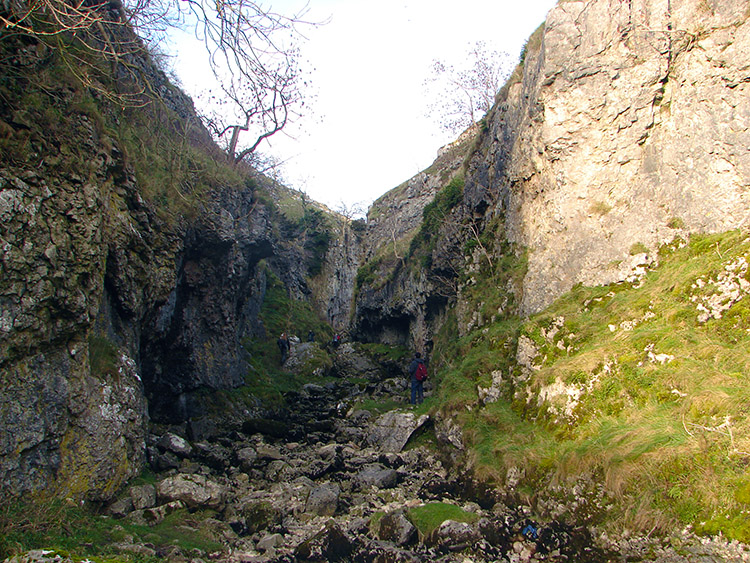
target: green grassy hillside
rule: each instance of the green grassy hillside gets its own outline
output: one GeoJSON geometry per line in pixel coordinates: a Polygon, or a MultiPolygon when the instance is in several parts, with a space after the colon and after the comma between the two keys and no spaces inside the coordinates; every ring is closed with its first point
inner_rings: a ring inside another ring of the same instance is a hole
{"type": "MultiPolygon", "coordinates": [[[[744,541],[750,540],[750,470],[750,425],[747,414],[750,409],[750,306],[747,256],[750,252],[750,236],[739,231],[678,241],[659,250],[659,265],[638,280],[599,287],[576,287],[544,311],[523,322],[499,315],[457,339],[456,323],[445,325],[437,348],[439,390],[432,406],[458,418],[466,429],[475,468],[481,475],[507,484],[507,478],[521,476],[515,492],[533,502],[562,490],[558,485],[580,483],[583,500],[569,509],[572,517],[593,522],[603,521],[640,529],[672,529],[677,524],[692,524],[698,532],[719,532],[744,541]],[[480,400],[493,387],[501,397],[495,402],[480,400]]],[[[485,272],[473,301],[485,305],[497,285],[485,272]]]]}

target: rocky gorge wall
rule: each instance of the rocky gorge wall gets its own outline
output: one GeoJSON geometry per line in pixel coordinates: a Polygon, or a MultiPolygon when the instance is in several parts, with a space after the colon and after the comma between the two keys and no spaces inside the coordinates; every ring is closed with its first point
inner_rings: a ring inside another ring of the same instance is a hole
{"type": "MultiPolygon", "coordinates": [[[[190,418],[200,392],[240,386],[248,372],[242,338],[264,333],[258,317],[267,282],[258,263],[267,259],[294,298],[313,300],[336,329],[351,326],[355,338],[408,346],[429,353],[435,334],[454,304],[464,324],[474,322],[476,314],[466,296],[473,272],[487,259],[498,263],[504,251],[526,255],[523,277],[503,290],[517,296],[517,314],[536,312],[577,283],[595,284],[624,279],[637,267],[653,260],[659,244],[695,231],[720,231],[745,225],[750,214],[746,192],[750,173],[747,90],[750,79],[748,8],[746,1],[593,0],[561,2],[551,11],[543,28],[530,40],[522,69],[505,87],[476,137],[465,138],[441,154],[435,165],[378,200],[371,210],[364,234],[336,221],[320,275],[309,286],[302,252],[281,241],[271,203],[260,199],[253,183],[214,177],[201,191],[150,197],[122,140],[111,132],[77,89],[64,82],[36,90],[31,79],[48,72],[49,54],[22,44],[8,57],[18,81],[4,81],[0,109],[0,252],[0,496],[44,489],[72,496],[108,497],[142,466],[149,413],[156,421],[175,422],[190,418]],[[442,200],[433,233],[421,232],[426,207],[442,200]],[[457,201],[445,201],[446,186],[461,178],[457,201]],[[196,205],[192,213],[181,208],[181,197],[196,205]],[[481,255],[492,236],[492,256],[481,255]]],[[[168,108],[183,118],[193,116],[192,105],[151,69],[169,94],[168,108]]]]}
{"type": "Polygon", "coordinates": [[[272,200],[259,196],[264,178],[221,169],[222,155],[197,123],[192,104],[147,58],[136,62],[163,97],[143,108],[114,109],[69,78],[63,81],[53,53],[32,41],[3,42],[4,74],[0,120],[0,385],[0,498],[35,491],[75,498],[108,498],[127,480],[142,470],[148,422],[185,422],[199,407],[197,399],[204,390],[229,389],[244,383],[249,370],[243,338],[266,335],[258,316],[266,289],[265,273],[257,264],[266,257],[301,292],[307,279],[300,253],[281,242],[272,200]],[[174,190],[168,183],[184,171],[180,159],[188,156],[193,173],[174,190]]]}
{"type": "MultiPolygon", "coordinates": [[[[671,2],[667,0],[584,0],[559,2],[549,13],[545,23],[527,41],[524,60],[495,99],[497,103],[484,120],[469,161],[459,161],[465,181],[461,203],[442,216],[428,263],[409,270],[392,260],[388,268],[377,266],[379,282],[366,284],[358,296],[355,322],[364,338],[394,340],[381,327],[400,326],[398,340],[420,350],[438,328],[448,301],[457,305],[460,327],[473,323],[477,313],[461,291],[484,259],[478,249],[466,251],[482,239],[494,241],[491,260],[499,260],[510,250],[526,268],[521,281],[501,288],[521,316],[539,311],[577,284],[594,285],[624,280],[656,260],[658,246],[694,232],[719,232],[747,225],[750,214],[750,161],[746,148],[750,142],[748,3],[740,0],[671,2]],[[429,302],[438,303],[430,319],[429,302]]],[[[371,221],[369,238],[406,249],[417,228],[397,229],[394,225],[418,223],[422,212],[450,176],[447,169],[433,176],[438,183],[415,208],[410,190],[395,189],[380,200],[389,203],[389,219],[371,221]]],[[[418,185],[420,175],[404,185],[418,185]]]]}
{"type": "Polygon", "coordinates": [[[522,80],[509,86],[488,119],[489,130],[472,164],[466,188],[467,204],[504,218],[506,239],[528,250],[528,271],[523,281],[522,312],[536,312],[577,283],[592,285],[625,279],[638,265],[653,260],[658,246],[688,232],[718,232],[746,225],[750,211],[747,189],[750,182],[750,162],[746,148],[750,140],[750,106],[747,102],[750,63],[748,5],[746,1],[592,0],[559,2],[547,17],[538,53],[529,49],[522,80]]]}

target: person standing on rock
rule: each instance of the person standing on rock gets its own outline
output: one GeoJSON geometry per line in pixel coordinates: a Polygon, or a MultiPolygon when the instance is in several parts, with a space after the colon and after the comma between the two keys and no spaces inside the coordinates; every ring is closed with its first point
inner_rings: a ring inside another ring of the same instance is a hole
{"type": "Polygon", "coordinates": [[[289,348],[289,341],[286,333],[282,333],[278,339],[277,344],[280,350],[281,354],[281,364],[283,365],[286,361],[288,356],[289,348]]]}
{"type": "Polygon", "coordinates": [[[424,401],[423,392],[423,383],[427,376],[426,365],[425,361],[421,356],[421,352],[416,352],[414,358],[410,364],[408,370],[411,382],[411,394],[410,403],[413,405],[420,404],[424,401]]]}

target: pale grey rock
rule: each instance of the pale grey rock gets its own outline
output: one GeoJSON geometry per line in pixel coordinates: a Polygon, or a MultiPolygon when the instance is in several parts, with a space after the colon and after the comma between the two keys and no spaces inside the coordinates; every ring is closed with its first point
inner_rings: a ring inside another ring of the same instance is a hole
{"type": "Polygon", "coordinates": [[[107,513],[117,518],[121,518],[127,515],[135,510],[134,504],[132,498],[128,497],[123,497],[110,504],[107,508],[107,513]]]}
{"type": "Polygon", "coordinates": [[[264,552],[273,552],[274,549],[282,545],[284,541],[283,535],[276,533],[266,535],[260,539],[257,543],[257,549],[264,552]]]}
{"type": "Polygon", "coordinates": [[[367,442],[381,451],[386,452],[397,452],[401,451],[413,433],[430,419],[428,415],[420,415],[418,418],[414,413],[408,412],[390,411],[378,417],[371,425],[367,437],[367,442]]]}
{"type": "Polygon", "coordinates": [[[179,474],[163,480],[156,484],[156,489],[159,500],[167,502],[176,501],[184,502],[188,507],[195,508],[201,507],[218,509],[222,507],[225,500],[226,488],[202,475],[194,474],[179,474]]]}
{"type": "Polygon", "coordinates": [[[458,549],[468,547],[480,539],[480,533],[474,526],[468,523],[450,520],[446,520],[430,535],[429,542],[442,547],[450,547],[454,549],[458,549]]]}
{"type": "Polygon", "coordinates": [[[143,485],[130,487],[129,491],[129,495],[132,500],[134,508],[138,510],[153,507],[156,503],[156,489],[154,485],[147,484],[143,485]]]}
{"type": "Polygon", "coordinates": [[[451,419],[439,415],[435,417],[435,423],[434,427],[436,436],[439,442],[451,445],[456,451],[460,452],[465,449],[463,438],[463,433],[460,426],[451,419]]]}
{"type": "Polygon", "coordinates": [[[385,513],[378,523],[376,533],[378,539],[385,541],[393,542],[395,545],[402,546],[412,543],[417,538],[417,529],[408,519],[402,510],[385,513]]]}
{"type": "MultiPolygon", "coordinates": [[[[748,85],[739,86],[738,77],[746,75],[750,54],[739,50],[748,43],[748,22],[737,0],[720,3],[706,11],[698,0],[670,6],[660,0],[639,0],[622,4],[599,0],[591,2],[561,2],[548,14],[540,51],[527,57],[522,82],[507,89],[506,97],[491,115],[486,156],[475,161],[479,170],[494,171],[499,196],[488,209],[505,216],[507,239],[531,250],[522,292],[524,313],[537,311],[577,283],[589,285],[625,280],[637,265],[621,268],[631,260],[630,250],[637,242],[655,252],[659,245],[687,232],[728,230],[748,223],[750,204],[743,191],[750,178],[750,160],[737,149],[750,142],[750,109],[745,102],[748,85]],[[700,37],[699,48],[692,48],[691,37],[700,37]],[[666,29],[681,30],[675,35],[659,32],[666,29]]],[[[479,182],[480,174],[466,183],[479,182]]]]}
{"type": "Polygon", "coordinates": [[[157,442],[157,446],[166,451],[171,452],[181,457],[187,457],[191,455],[194,450],[188,441],[180,436],[172,433],[167,433],[157,442]]]}
{"type": "Polygon", "coordinates": [[[342,377],[350,377],[365,378],[372,381],[377,381],[383,379],[384,375],[382,366],[375,362],[354,343],[347,342],[340,345],[337,351],[334,362],[334,369],[336,373],[342,377]]]}
{"type": "Polygon", "coordinates": [[[265,473],[266,479],[272,482],[277,482],[285,478],[285,473],[287,473],[290,468],[289,464],[283,460],[274,460],[269,463],[265,473]]]}
{"type": "Polygon", "coordinates": [[[258,457],[256,450],[252,447],[246,447],[241,449],[236,452],[236,456],[239,463],[240,467],[243,471],[248,472],[252,469],[258,457]]]}
{"type": "Polygon", "coordinates": [[[185,503],[181,501],[171,501],[164,504],[151,508],[134,511],[128,515],[127,519],[136,525],[153,526],[163,522],[166,517],[178,510],[185,508],[185,503]]]}

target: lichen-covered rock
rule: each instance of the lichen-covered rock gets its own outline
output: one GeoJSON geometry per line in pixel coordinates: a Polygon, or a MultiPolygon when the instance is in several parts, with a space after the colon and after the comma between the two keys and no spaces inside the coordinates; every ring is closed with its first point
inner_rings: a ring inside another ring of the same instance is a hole
{"type": "Polygon", "coordinates": [[[402,510],[387,512],[377,523],[376,532],[377,537],[382,540],[392,542],[398,546],[403,546],[411,543],[417,539],[417,529],[408,519],[402,510]]]}
{"type": "Polygon", "coordinates": [[[481,536],[476,526],[465,522],[459,522],[451,520],[446,520],[436,529],[435,529],[425,541],[429,544],[441,547],[445,549],[458,550],[465,549],[471,547],[473,543],[479,540],[481,536]]]}
{"type": "Polygon", "coordinates": [[[218,483],[199,474],[179,474],[163,480],[156,484],[157,497],[163,502],[181,501],[190,508],[203,507],[218,509],[222,507],[225,501],[226,488],[218,483]]]}

